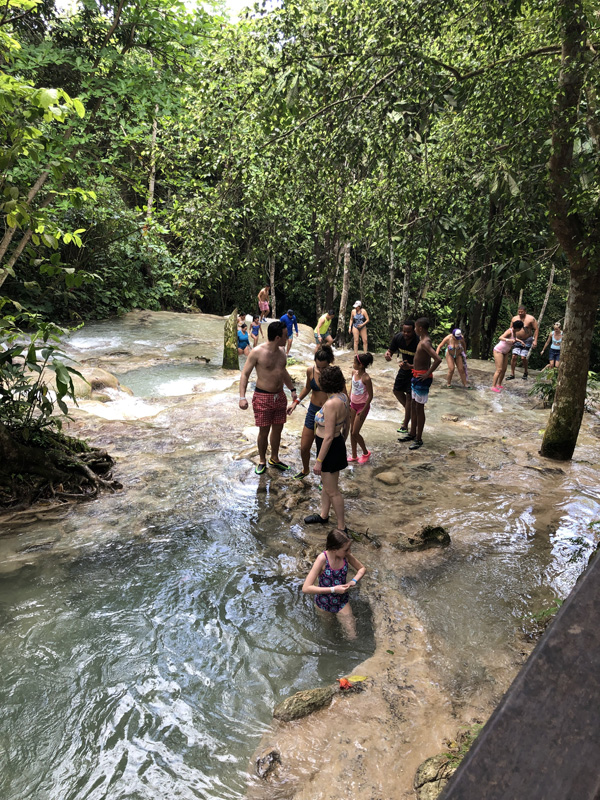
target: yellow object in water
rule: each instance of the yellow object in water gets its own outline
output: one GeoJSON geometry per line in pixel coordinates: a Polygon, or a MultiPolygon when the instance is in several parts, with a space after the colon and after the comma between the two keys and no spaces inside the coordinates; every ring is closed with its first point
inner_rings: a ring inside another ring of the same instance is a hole
{"type": "Polygon", "coordinates": [[[367,676],[349,676],[348,679],[351,683],[354,683],[363,681],[367,680],[367,676]]]}

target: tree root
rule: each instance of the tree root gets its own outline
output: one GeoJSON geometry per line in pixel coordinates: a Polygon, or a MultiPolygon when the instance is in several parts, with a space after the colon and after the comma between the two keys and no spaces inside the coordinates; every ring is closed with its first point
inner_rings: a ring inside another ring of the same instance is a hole
{"type": "Polygon", "coordinates": [[[56,432],[46,430],[37,432],[35,442],[22,442],[15,433],[0,425],[0,508],[13,513],[23,511],[38,502],[49,499],[57,501],[57,505],[69,502],[91,499],[97,496],[101,490],[113,492],[123,488],[121,483],[113,478],[111,470],[115,463],[106,451],[92,448],[85,443],[56,432]]]}

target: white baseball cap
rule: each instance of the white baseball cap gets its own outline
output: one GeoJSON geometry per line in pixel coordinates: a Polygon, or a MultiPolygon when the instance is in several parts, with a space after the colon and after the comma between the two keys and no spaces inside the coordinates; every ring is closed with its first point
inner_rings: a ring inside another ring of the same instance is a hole
{"type": "Polygon", "coordinates": [[[357,300],[353,305],[354,308],[359,307],[362,305],[361,301],[359,300],[357,300]]]}
{"type": "Polygon", "coordinates": [[[462,333],[460,329],[458,328],[454,330],[454,335],[456,338],[460,338],[462,335],[462,333]]]}

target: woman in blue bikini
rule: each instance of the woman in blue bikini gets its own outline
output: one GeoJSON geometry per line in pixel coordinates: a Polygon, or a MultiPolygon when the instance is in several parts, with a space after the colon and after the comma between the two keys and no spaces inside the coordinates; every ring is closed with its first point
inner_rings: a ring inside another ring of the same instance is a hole
{"type": "Polygon", "coordinates": [[[350,639],[356,637],[355,622],[349,602],[349,590],[356,587],[360,579],[364,576],[367,568],[350,553],[352,541],[348,534],[338,529],[329,531],[326,542],[326,548],[316,559],[302,587],[304,593],[315,595],[315,602],[318,608],[325,612],[339,614],[339,618],[350,639]],[[356,570],[356,574],[349,582],[347,581],[348,565],[356,570]],[[318,585],[314,584],[318,576],[318,585]]]}

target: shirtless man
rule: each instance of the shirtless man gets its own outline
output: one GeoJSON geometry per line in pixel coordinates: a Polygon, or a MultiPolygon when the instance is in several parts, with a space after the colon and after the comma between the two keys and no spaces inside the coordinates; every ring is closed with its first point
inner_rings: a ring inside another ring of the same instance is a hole
{"type": "Polygon", "coordinates": [[[425,421],[425,405],[428,399],[429,389],[432,383],[432,374],[439,366],[442,360],[433,347],[428,332],[430,323],[428,318],[419,318],[415,324],[415,331],[420,340],[414,356],[411,385],[411,426],[410,433],[398,440],[402,442],[412,441],[409,450],[418,450],[423,444],[422,437],[425,421]]]}
{"type": "Polygon", "coordinates": [[[515,379],[515,370],[517,363],[517,358],[520,357],[522,362],[524,372],[522,377],[525,381],[528,377],[528,360],[532,351],[537,345],[539,330],[538,324],[536,320],[532,315],[527,313],[524,306],[519,306],[517,315],[511,319],[511,325],[518,320],[522,321],[524,326],[522,332],[516,337],[519,341],[513,346],[511,362],[511,375],[506,378],[507,381],[515,379]]]}
{"type": "Polygon", "coordinates": [[[265,286],[259,291],[258,296],[258,302],[261,319],[259,320],[262,322],[266,321],[268,315],[270,310],[269,305],[269,293],[270,289],[269,286],[265,286]]]}
{"type": "Polygon", "coordinates": [[[394,353],[398,353],[398,361],[399,369],[393,387],[393,394],[404,408],[404,419],[398,432],[405,435],[409,433],[409,426],[411,415],[411,387],[412,371],[414,356],[420,340],[415,331],[415,324],[413,320],[405,320],[401,331],[395,334],[385,355],[386,361],[391,361],[394,353]]]}
{"type": "Polygon", "coordinates": [[[252,349],[242,370],[240,378],[240,392],[239,407],[243,410],[248,409],[248,402],[245,396],[249,378],[253,370],[256,369],[256,385],[252,401],[252,405],[255,417],[255,423],[259,429],[257,444],[259,455],[259,462],[255,469],[256,474],[261,475],[266,472],[266,455],[270,431],[271,456],[267,464],[281,471],[287,471],[290,467],[279,460],[279,448],[283,426],[286,420],[287,400],[283,388],[284,384],[291,390],[292,400],[296,400],[296,391],[291,377],[286,369],[286,356],[284,351],[287,335],[286,325],[279,320],[269,324],[267,331],[268,341],[252,349]]]}

